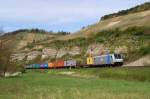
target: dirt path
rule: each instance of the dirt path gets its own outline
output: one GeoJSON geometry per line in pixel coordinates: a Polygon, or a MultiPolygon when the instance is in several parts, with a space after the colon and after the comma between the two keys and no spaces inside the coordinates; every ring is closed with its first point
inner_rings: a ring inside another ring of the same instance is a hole
{"type": "Polygon", "coordinates": [[[150,66],[150,55],[146,56],[145,56],[135,61],[125,65],[123,66],[150,66]]]}
{"type": "Polygon", "coordinates": [[[114,21],[116,22],[112,22],[107,25],[107,28],[111,27],[121,22],[119,21],[114,21]]]}

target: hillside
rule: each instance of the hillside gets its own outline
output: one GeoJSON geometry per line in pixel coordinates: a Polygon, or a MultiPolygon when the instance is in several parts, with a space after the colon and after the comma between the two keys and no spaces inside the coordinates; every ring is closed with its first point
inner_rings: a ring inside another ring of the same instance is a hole
{"type": "Polygon", "coordinates": [[[143,56],[150,54],[150,10],[146,11],[125,15],[116,17],[104,20],[92,25],[90,25],[84,29],[81,30],[75,33],[68,35],[61,35],[50,33],[44,33],[29,31],[20,31],[17,33],[12,33],[2,36],[1,35],[1,39],[6,40],[8,44],[9,43],[15,43],[16,49],[12,57],[13,60],[19,60],[19,61],[24,59],[31,63],[38,62],[43,62],[52,61],[58,59],[75,59],[80,63],[85,63],[86,58],[89,54],[89,53],[92,47],[93,51],[92,56],[99,55],[100,50],[104,55],[106,51],[107,48],[110,52],[111,53],[115,52],[120,53],[122,53],[125,60],[125,63],[131,62],[136,60],[143,56]]]}
{"type": "Polygon", "coordinates": [[[92,25],[90,25],[87,27],[86,28],[74,33],[74,34],[66,36],[59,38],[61,40],[71,39],[79,37],[90,37],[90,35],[92,35],[104,30],[113,29],[118,28],[123,30],[129,27],[136,26],[145,26],[150,27],[150,21],[149,23],[150,17],[150,10],[142,12],[126,15],[117,17],[101,21],[92,25]]]}
{"type": "Polygon", "coordinates": [[[145,11],[150,10],[150,2],[148,2],[143,4],[142,4],[132,8],[125,10],[120,11],[116,13],[106,15],[101,18],[101,20],[109,19],[112,18],[125,15],[129,14],[138,13],[136,12],[141,12],[145,11]]]}
{"type": "Polygon", "coordinates": [[[37,30],[39,29],[35,30],[37,29],[29,30],[25,29],[23,30],[19,30],[12,32],[6,34],[1,36],[0,38],[3,42],[4,41],[3,43],[5,44],[5,42],[6,44],[9,43],[8,44],[13,42],[14,44],[15,42],[15,46],[14,47],[16,51],[19,51],[23,49],[27,46],[31,47],[30,46],[31,43],[43,42],[47,40],[49,41],[53,40],[59,36],[62,36],[62,34],[58,34],[53,32],[51,33],[47,32],[43,30],[37,30]],[[6,43],[5,41],[8,41],[6,43]]]}

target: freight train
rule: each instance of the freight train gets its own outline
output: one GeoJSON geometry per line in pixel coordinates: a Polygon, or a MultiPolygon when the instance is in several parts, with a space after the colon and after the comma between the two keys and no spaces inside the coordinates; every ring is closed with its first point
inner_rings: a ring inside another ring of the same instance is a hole
{"type": "Polygon", "coordinates": [[[121,54],[108,54],[104,55],[96,56],[92,57],[88,57],[86,60],[86,64],[80,64],[75,60],[57,60],[53,62],[46,63],[40,64],[34,64],[26,65],[25,68],[28,69],[43,69],[58,68],[62,68],[77,67],[93,67],[97,66],[95,67],[108,66],[119,66],[123,65],[123,59],[121,54]]]}

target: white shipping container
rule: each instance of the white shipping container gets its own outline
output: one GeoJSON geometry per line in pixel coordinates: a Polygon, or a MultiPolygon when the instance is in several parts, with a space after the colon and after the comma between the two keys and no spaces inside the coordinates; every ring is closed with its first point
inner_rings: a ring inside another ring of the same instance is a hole
{"type": "Polygon", "coordinates": [[[76,60],[66,60],[68,61],[64,61],[64,66],[69,67],[76,66],[76,60]]]}

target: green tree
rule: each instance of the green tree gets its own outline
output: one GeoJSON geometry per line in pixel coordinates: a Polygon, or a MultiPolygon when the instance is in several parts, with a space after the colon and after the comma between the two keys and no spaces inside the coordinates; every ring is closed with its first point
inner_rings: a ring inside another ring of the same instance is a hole
{"type": "Polygon", "coordinates": [[[19,62],[12,61],[11,57],[13,50],[12,51],[13,47],[13,44],[8,43],[9,41],[4,40],[0,40],[0,76],[3,77],[4,77],[7,72],[11,73],[22,70],[23,68],[22,62],[18,63],[19,62]]]}

